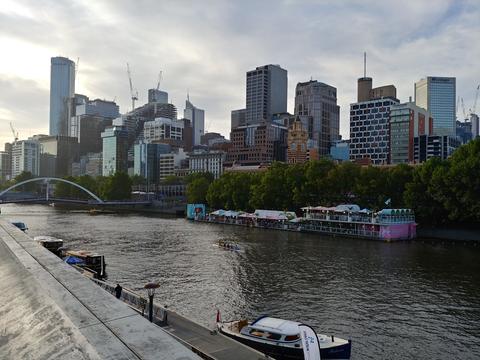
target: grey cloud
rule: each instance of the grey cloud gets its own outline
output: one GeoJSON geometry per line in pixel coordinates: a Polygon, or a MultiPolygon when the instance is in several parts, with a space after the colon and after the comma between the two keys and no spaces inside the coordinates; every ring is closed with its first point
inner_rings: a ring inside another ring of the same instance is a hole
{"type": "MultiPolygon", "coordinates": [[[[437,0],[434,7],[430,1],[281,1],[127,1],[79,1],[61,2],[50,0],[41,1],[22,1],[38,15],[33,19],[8,16],[0,13],[0,35],[12,37],[54,49],[52,56],[63,54],[75,59],[80,56],[79,81],[87,96],[112,99],[116,96],[123,112],[130,108],[129,91],[125,65],[128,60],[132,68],[134,84],[139,91],[141,100],[146,101],[146,89],[155,86],[159,70],[165,71],[162,85],[181,113],[188,88],[193,102],[206,110],[206,123],[211,125],[211,129],[228,135],[230,111],[245,106],[245,72],[253,67],[269,63],[278,63],[289,71],[289,103],[292,111],[295,84],[313,77],[337,87],[341,112],[341,132],[348,137],[348,105],[356,99],[356,78],[363,74],[362,52],[368,50],[368,71],[377,85],[392,83],[397,86],[399,97],[405,102],[413,92],[413,82],[425,75],[457,75],[458,92],[468,103],[473,102],[473,91],[480,78],[479,67],[475,64],[479,56],[480,46],[476,39],[480,38],[479,5],[476,1],[437,0]]],[[[44,108],[35,110],[35,116],[48,127],[48,97],[36,97],[45,101],[44,108]]],[[[12,105],[7,105],[13,112],[21,101],[13,99],[12,105]]],[[[48,84],[49,69],[45,69],[45,83],[48,84]]]]}

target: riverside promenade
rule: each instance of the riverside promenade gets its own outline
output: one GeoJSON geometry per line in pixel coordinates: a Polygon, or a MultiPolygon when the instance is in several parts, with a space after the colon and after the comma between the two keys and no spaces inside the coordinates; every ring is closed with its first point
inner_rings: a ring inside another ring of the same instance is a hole
{"type": "Polygon", "coordinates": [[[150,323],[139,314],[124,303],[116,299],[54,255],[34,242],[31,238],[4,220],[0,218],[0,359],[135,359],[196,360],[200,358],[169,335],[159,327],[150,323]]]}

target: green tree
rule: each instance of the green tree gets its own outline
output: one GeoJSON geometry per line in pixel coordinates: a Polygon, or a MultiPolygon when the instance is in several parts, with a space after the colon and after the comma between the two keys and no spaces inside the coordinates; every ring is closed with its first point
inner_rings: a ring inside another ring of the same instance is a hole
{"type": "Polygon", "coordinates": [[[173,175],[169,175],[171,176],[167,176],[162,182],[162,185],[172,185],[181,184],[184,182],[184,178],[182,177],[177,176],[173,175]]]}
{"type": "Polygon", "coordinates": [[[436,191],[434,196],[444,207],[448,213],[448,220],[456,223],[475,224],[480,225],[480,137],[456,150],[447,161],[446,165],[441,167],[434,172],[432,179],[432,186],[434,186],[436,191]]]}
{"type": "Polygon", "coordinates": [[[147,181],[146,178],[141,175],[136,174],[132,176],[131,177],[132,185],[135,186],[142,185],[146,185],[147,181]]]}
{"type": "Polygon", "coordinates": [[[107,177],[102,185],[102,198],[105,200],[125,200],[131,198],[132,180],[126,173],[118,172],[114,174],[107,177]]]}
{"type": "Polygon", "coordinates": [[[355,200],[360,206],[375,210],[378,210],[385,207],[385,203],[387,199],[387,195],[388,179],[387,170],[381,168],[379,167],[369,166],[361,168],[360,173],[355,183],[353,192],[355,195],[355,200]]]}
{"type": "MultiPolygon", "coordinates": [[[[70,184],[63,182],[59,181],[56,181],[54,185],[55,186],[54,191],[54,196],[58,198],[70,198],[75,197],[74,192],[74,186],[70,184]]],[[[68,180],[74,182],[77,180],[73,177],[70,176],[63,179],[68,180]]]]}
{"type": "Polygon", "coordinates": [[[249,202],[252,208],[275,209],[284,209],[291,203],[293,194],[289,190],[287,184],[287,178],[286,171],[289,165],[279,162],[274,162],[267,171],[260,175],[259,176],[259,183],[253,183],[251,187],[251,196],[249,202]]]}
{"type": "Polygon", "coordinates": [[[444,170],[437,170],[442,167],[447,166],[445,161],[438,158],[432,158],[414,169],[413,174],[412,181],[406,184],[405,188],[404,197],[405,204],[415,211],[416,219],[421,223],[427,225],[438,225],[444,223],[449,216],[438,195],[438,184],[433,184],[431,180],[435,172],[438,174],[444,170]]]}
{"type": "MultiPolygon", "coordinates": [[[[35,178],[35,176],[29,171],[24,171],[18,175],[14,178],[12,183],[8,185],[10,186],[20,183],[21,182],[35,178]]],[[[18,191],[34,192],[38,190],[39,184],[34,182],[33,182],[22,185],[20,188],[22,189],[16,188],[17,192],[18,191]]]]}
{"type": "Polygon", "coordinates": [[[233,210],[252,210],[249,205],[251,188],[252,184],[258,181],[258,175],[247,173],[225,173],[211,184],[208,189],[206,198],[210,207],[215,208],[223,208],[233,210]]]}
{"type": "Polygon", "coordinates": [[[406,164],[399,164],[389,169],[387,173],[387,198],[391,200],[391,208],[402,208],[406,207],[403,196],[405,189],[406,185],[412,181],[414,167],[406,164]]]}
{"type": "Polygon", "coordinates": [[[199,177],[194,179],[188,184],[186,189],[187,199],[188,203],[206,203],[206,197],[207,193],[210,183],[207,178],[203,177],[199,177]]]}
{"type": "Polygon", "coordinates": [[[325,183],[324,197],[321,202],[326,205],[335,205],[341,203],[350,203],[356,201],[355,196],[354,189],[360,175],[361,166],[348,161],[345,161],[334,167],[328,172],[325,183]]]}

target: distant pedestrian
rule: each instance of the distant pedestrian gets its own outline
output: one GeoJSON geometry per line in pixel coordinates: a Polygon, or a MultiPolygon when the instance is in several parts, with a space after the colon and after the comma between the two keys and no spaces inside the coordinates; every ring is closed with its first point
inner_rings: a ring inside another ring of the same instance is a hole
{"type": "Polygon", "coordinates": [[[115,296],[119,299],[121,298],[122,288],[117,282],[117,284],[115,288],[115,296]]]}

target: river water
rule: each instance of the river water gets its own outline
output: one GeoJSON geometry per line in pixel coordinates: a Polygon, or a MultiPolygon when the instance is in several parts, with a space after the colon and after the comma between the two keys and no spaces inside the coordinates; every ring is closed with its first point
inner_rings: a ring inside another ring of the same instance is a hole
{"type": "Polygon", "coordinates": [[[167,218],[134,214],[124,215],[91,215],[79,212],[69,212],[39,205],[7,205],[2,207],[2,217],[27,222],[30,236],[49,235],[64,239],[66,245],[72,248],[98,251],[106,256],[108,279],[140,292],[145,282],[158,281],[161,285],[155,297],[158,301],[202,324],[213,327],[217,306],[221,311],[223,319],[254,318],[263,314],[304,322],[313,326],[318,332],[352,339],[352,359],[480,359],[480,246],[424,241],[389,243],[211,224],[193,223],[181,218],[167,218]],[[221,239],[238,243],[243,251],[239,253],[222,250],[213,245],[221,239]]]}

